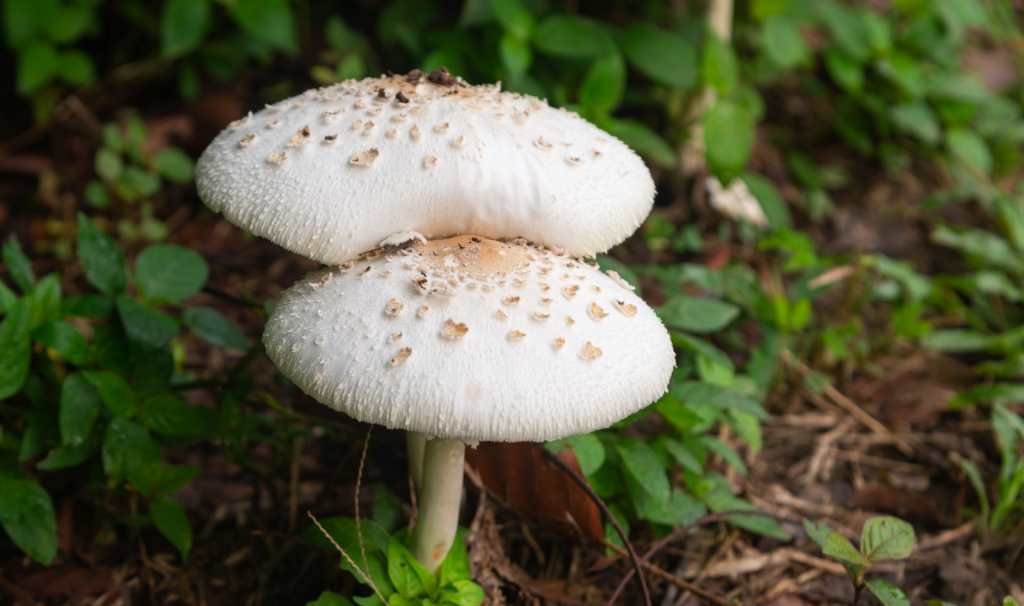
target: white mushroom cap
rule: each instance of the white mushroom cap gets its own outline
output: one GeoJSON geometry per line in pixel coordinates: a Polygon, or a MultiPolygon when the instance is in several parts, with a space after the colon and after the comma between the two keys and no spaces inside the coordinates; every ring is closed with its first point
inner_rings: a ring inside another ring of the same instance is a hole
{"type": "Polygon", "coordinates": [[[595,255],[622,241],[638,227],[652,208],[654,187],[651,175],[641,159],[625,144],[576,115],[529,96],[500,91],[497,85],[470,86],[440,70],[427,76],[405,75],[349,81],[292,97],[233,123],[212,142],[198,162],[196,181],[200,197],[211,208],[244,229],[295,252],[327,264],[337,264],[373,248],[392,233],[413,230],[431,238],[470,232],[493,238],[522,237],[581,256],[595,255]]]}
{"type": "Polygon", "coordinates": [[[676,359],[667,331],[651,309],[620,279],[579,261],[520,243],[504,243],[472,236],[417,243],[405,249],[375,255],[311,276],[285,293],[265,328],[264,342],[268,354],[281,371],[313,398],[360,421],[424,433],[430,437],[477,441],[543,441],[604,428],[651,403],[665,392],[676,359]]]}

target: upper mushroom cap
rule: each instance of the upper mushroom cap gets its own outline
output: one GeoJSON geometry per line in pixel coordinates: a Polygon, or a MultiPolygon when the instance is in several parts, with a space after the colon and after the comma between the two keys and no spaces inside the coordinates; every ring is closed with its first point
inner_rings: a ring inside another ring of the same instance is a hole
{"type": "Polygon", "coordinates": [[[638,227],[652,208],[654,187],[651,175],[641,159],[627,146],[574,113],[551,107],[535,97],[505,92],[494,85],[469,86],[440,69],[427,76],[417,73],[345,82],[294,96],[234,122],[216,137],[198,161],[196,181],[201,199],[241,228],[324,264],[337,264],[375,247],[392,233],[413,230],[434,238],[469,232],[496,238],[522,237],[581,256],[595,255],[622,241],[638,227]]]}
{"type": "Polygon", "coordinates": [[[358,420],[439,437],[469,441],[545,441],[606,427],[654,401],[664,393],[676,360],[670,338],[657,316],[614,272],[604,273],[577,260],[520,243],[504,243],[473,236],[461,236],[373,254],[339,268],[314,274],[285,292],[267,324],[263,337],[268,355],[282,372],[313,398],[358,420]]]}

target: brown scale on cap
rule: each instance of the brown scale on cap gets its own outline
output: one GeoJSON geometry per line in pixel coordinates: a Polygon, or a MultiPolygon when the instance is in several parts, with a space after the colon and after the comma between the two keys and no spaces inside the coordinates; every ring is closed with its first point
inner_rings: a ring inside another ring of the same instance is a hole
{"type": "Polygon", "coordinates": [[[600,357],[603,353],[601,349],[593,344],[588,340],[584,345],[579,354],[582,359],[586,361],[592,361],[600,357]]]}
{"type": "Polygon", "coordinates": [[[458,340],[464,337],[468,333],[469,329],[465,323],[457,322],[451,319],[447,319],[442,326],[441,333],[442,338],[449,340],[458,340]]]}
{"type": "Polygon", "coordinates": [[[395,356],[390,359],[389,364],[392,368],[393,367],[403,364],[411,355],[412,351],[412,347],[403,347],[395,356]]]}
{"type": "Polygon", "coordinates": [[[637,307],[635,305],[628,303],[623,300],[615,300],[614,304],[617,310],[621,312],[624,316],[628,317],[632,317],[636,315],[637,311],[637,307]]]}
{"type": "Polygon", "coordinates": [[[404,306],[401,302],[396,299],[392,298],[386,303],[384,311],[385,315],[389,317],[397,317],[401,312],[404,306]]]}
{"type": "Polygon", "coordinates": [[[506,333],[506,340],[510,342],[516,342],[522,340],[527,334],[517,329],[514,329],[506,333]]]}
{"type": "Polygon", "coordinates": [[[608,314],[602,307],[595,302],[591,302],[588,308],[588,314],[592,319],[596,320],[600,320],[606,317],[608,314]]]}
{"type": "Polygon", "coordinates": [[[379,150],[374,147],[364,151],[353,154],[349,159],[349,164],[358,167],[370,167],[379,156],[380,154],[379,150]]]}
{"type": "Polygon", "coordinates": [[[426,304],[422,304],[417,310],[416,314],[418,318],[424,318],[429,312],[429,308],[426,304]]]}
{"type": "Polygon", "coordinates": [[[565,338],[559,337],[553,340],[551,344],[553,349],[556,351],[560,350],[564,346],[566,342],[565,338]]]}

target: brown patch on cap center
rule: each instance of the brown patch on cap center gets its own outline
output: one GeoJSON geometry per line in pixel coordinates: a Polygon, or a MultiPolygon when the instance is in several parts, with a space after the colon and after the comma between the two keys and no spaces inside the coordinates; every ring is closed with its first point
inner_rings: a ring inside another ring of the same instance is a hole
{"type": "Polygon", "coordinates": [[[433,240],[423,243],[415,244],[412,248],[421,255],[426,265],[435,270],[453,270],[477,279],[482,279],[495,274],[510,274],[529,265],[529,250],[525,247],[471,235],[462,235],[449,238],[433,240]]]}

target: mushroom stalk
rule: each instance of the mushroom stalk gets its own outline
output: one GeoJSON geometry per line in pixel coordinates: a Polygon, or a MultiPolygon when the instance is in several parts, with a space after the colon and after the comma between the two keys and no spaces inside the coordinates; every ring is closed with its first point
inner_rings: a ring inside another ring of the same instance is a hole
{"type": "Polygon", "coordinates": [[[418,493],[422,484],[424,450],[427,438],[424,434],[412,431],[406,431],[406,439],[409,473],[413,483],[413,489],[418,493]]]}
{"type": "Polygon", "coordinates": [[[416,526],[413,531],[413,552],[418,561],[432,573],[439,568],[454,541],[457,532],[462,488],[465,445],[461,440],[431,439],[426,441],[423,451],[421,485],[418,498],[418,517],[416,526]]]}

